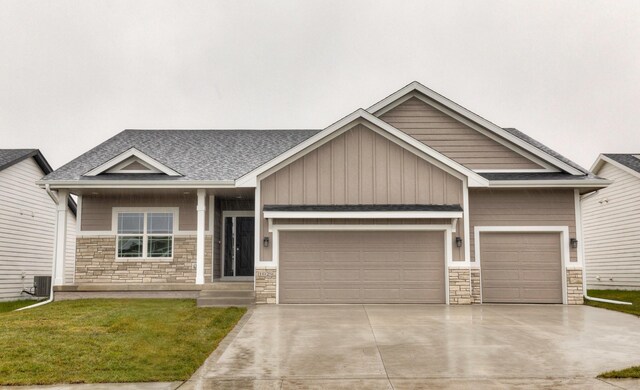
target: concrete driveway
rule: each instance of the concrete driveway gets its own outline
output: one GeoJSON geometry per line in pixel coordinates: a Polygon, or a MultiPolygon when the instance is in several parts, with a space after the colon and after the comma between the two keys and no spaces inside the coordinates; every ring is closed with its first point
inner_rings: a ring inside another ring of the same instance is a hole
{"type": "MultiPolygon", "coordinates": [[[[640,320],[634,316],[583,306],[539,305],[425,306],[420,305],[271,305],[256,307],[229,338],[183,388],[246,388],[269,389],[294,388],[369,388],[373,389],[434,388],[612,388],[613,382],[593,379],[600,372],[640,364],[640,320]]],[[[617,381],[617,388],[640,388],[635,381],[617,381]]]]}

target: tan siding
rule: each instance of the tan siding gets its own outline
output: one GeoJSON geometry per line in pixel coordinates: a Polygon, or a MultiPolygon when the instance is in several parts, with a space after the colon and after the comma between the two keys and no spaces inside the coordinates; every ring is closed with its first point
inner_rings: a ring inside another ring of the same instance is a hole
{"type": "MultiPolygon", "coordinates": [[[[291,163],[261,181],[261,204],[446,204],[462,204],[462,181],[385,138],[362,125],[359,125],[291,163]]],[[[261,247],[263,261],[271,260],[271,248],[261,247]]],[[[463,256],[462,250],[454,246],[453,251],[454,260],[461,260],[463,256]]],[[[262,217],[261,236],[267,235],[267,222],[262,217]]],[[[460,221],[458,234],[462,236],[460,221]]]]}
{"type": "Polygon", "coordinates": [[[613,181],[609,187],[601,190],[595,195],[585,199],[582,204],[583,220],[583,237],[587,269],[587,282],[589,288],[640,289],[640,179],[606,162],[597,175],[613,181]],[[596,276],[600,276],[600,280],[596,280],[596,276]],[[606,199],[608,202],[600,203],[606,199]]]}
{"type": "MultiPolygon", "coordinates": [[[[476,226],[569,226],[569,237],[576,237],[575,222],[575,205],[573,189],[529,189],[523,190],[517,189],[475,190],[471,189],[469,195],[469,201],[471,236],[471,253],[472,261],[475,261],[474,230],[476,226]]],[[[577,260],[577,253],[575,249],[571,249],[570,256],[572,262],[577,260]]]]}
{"type": "MultiPolygon", "coordinates": [[[[32,287],[34,275],[51,275],[55,234],[56,206],[46,192],[34,183],[43,177],[43,172],[31,157],[1,171],[0,172],[0,300],[24,298],[20,293],[22,289],[32,287]],[[24,271],[25,278],[21,278],[24,271]]],[[[70,283],[74,265],[73,242],[75,235],[75,216],[69,211],[67,217],[68,232],[65,283],[70,283]]]]}
{"type": "MultiPolygon", "coordinates": [[[[136,193],[131,194],[123,193],[122,194],[104,195],[87,195],[83,196],[81,219],[82,230],[87,232],[94,231],[108,231],[112,230],[112,207],[179,207],[179,230],[184,231],[195,231],[197,228],[197,196],[193,194],[184,195],[184,194],[167,195],[160,193],[155,194],[151,193],[144,194],[136,193]]],[[[207,230],[209,222],[208,218],[205,218],[205,225],[207,230]]]]}
{"type": "Polygon", "coordinates": [[[412,98],[380,116],[383,120],[454,160],[472,169],[537,169],[541,167],[527,158],[434,108],[417,98],[412,98]]]}

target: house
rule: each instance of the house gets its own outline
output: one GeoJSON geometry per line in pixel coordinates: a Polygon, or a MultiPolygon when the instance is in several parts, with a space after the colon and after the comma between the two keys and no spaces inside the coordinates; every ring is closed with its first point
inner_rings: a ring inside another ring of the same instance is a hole
{"type": "Polygon", "coordinates": [[[415,81],[367,109],[358,109],[322,130],[125,130],[43,178],[38,184],[57,190],[59,195],[77,194],[79,221],[75,281],[56,279],[57,299],[94,296],[209,297],[214,304],[226,297],[241,303],[243,287],[257,303],[582,303],[583,260],[581,254],[580,195],[606,187],[608,183],[517,130],[499,127],[415,81]]]}
{"type": "Polygon", "coordinates": [[[585,242],[584,248],[586,263],[587,284],[590,289],[640,289],[640,153],[635,154],[600,154],[592,168],[593,172],[612,181],[611,185],[596,192],[584,195],[582,199],[584,238],[585,242]]]}
{"type": "MultiPolygon", "coordinates": [[[[0,301],[23,299],[31,296],[21,291],[26,290],[33,293],[34,276],[51,276],[54,256],[57,214],[60,209],[46,191],[36,185],[36,181],[53,171],[41,152],[36,149],[0,149],[0,301]]],[[[70,196],[63,204],[64,213],[60,217],[66,228],[65,249],[61,254],[65,268],[67,281],[73,282],[74,276],[76,205],[70,196]]]]}

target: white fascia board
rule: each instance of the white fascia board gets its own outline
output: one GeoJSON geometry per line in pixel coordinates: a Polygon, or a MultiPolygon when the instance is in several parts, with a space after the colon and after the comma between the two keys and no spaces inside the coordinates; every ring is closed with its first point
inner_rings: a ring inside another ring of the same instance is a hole
{"type": "Polygon", "coordinates": [[[488,186],[488,181],[478,174],[431,148],[419,141],[369,113],[362,109],[358,109],[300,144],[236,180],[236,187],[256,187],[258,176],[284,162],[288,159],[319,143],[332,134],[359,119],[366,121],[383,130],[397,139],[430,157],[434,161],[439,163],[468,178],[470,187],[484,187],[488,186]]]}
{"type": "Polygon", "coordinates": [[[170,176],[182,176],[181,174],[156,160],[133,147],[82,175],[85,176],[96,176],[114,167],[131,157],[135,157],[152,167],[170,176]]]}
{"type": "Polygon", "coordinates": [[[264,218],[277,219],[277,218],[290,219],[337,219],[341,218],[348,219],[404,219],[408,218],[415,219],[421,219],[434,218],[438,219],[463,218],[463,211],[453,211],[449,212],[445,211],[263,211],[264,218]]]}
{"type": "Polygon", "coordinates": [[[558,173],[562,171],[556,169],[547,169],[543,168],[541,169],[474,169],[473,171],[477,173],[558,173]]]}
{"type": "Polygon", "coordinates": [[[229,181],[207,181],[185,180],[181,181],[161,180],[88,180],[70,180],[62,181],[40,180],[35,183],[44,189],[47,184],[52,189],[70,188],[77,189],[85,188],[89,189],[94,188],[160,188],[166,189],[177,188],[235,188],[235,183],[233,180],[229,181]]]}
{"type": "Polygon", "coordinates": [[[591,180],[510,180],[490,181],[489,188],[529,188],[533,187],[546,188],[581,188],[585,187],[590,188],[596,187],[605,188],[613,182],[609,180],[597,179],[591,180]]]}
{"type": "Polygon", "coordinates": [[[596,161],[592,167],[591,171],[597,174],[600,169],[604,163],[608,163],[640,179],[640,173],[614,160],[602,154],[601,154],[596,161]]]}
{"type": "Polygon", "coordinates": [[[538,157],[563,170],[574,175],[580,175],[585,174],[569,165],[508,132],[500,127],[430,89],[416,81],[415,81],[372,106],[366,110],[370,113],[375,114],[392,103],[410,93],[417,91],[458,114],[497,134],[501,137],[505,139],[538,157]]]}

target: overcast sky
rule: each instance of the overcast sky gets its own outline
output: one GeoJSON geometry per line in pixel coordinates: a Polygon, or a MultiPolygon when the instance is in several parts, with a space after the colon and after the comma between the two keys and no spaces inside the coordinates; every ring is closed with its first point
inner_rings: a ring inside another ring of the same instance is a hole
{"type": "Polygon", "coordinates": [[[0,1],[0,148],[39,148],[55,168],[126,128],[323,128],[360,107],[365,108],[412,81],[418,81],[500,126],[518,128],[588,168],[599,152],[640,152],[640,1],[360,1],[130,1],[0,1]]]}

